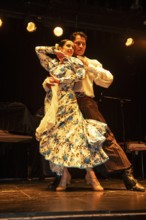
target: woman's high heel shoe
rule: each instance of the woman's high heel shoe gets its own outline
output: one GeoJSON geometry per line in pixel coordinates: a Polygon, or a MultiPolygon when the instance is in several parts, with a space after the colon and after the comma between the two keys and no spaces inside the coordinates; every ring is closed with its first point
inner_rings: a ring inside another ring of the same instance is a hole
{"type": "Polygon", "coordinates": [[[85,178],[87,184],[91,184],[94,191],[104,191],[104,189],[101,185],[97,178],[95,177],[91,177],[87,174],[86,173],[85,178]]]}
{"type": "Polygon", "coordinates": [[[69,172],[65,172],[62,176],[62,177],[59,184],[56,188],[56,191],[65,191],[67,187],[68,184],[71,184],[71,174],[70,176],[69,172]]]}
{"type": "Polygon", "coordinates": [[[67,178],[63,176],[62,176],[61,180],[59,184],[56,188],[56,191],[65,191],[66,190],[67,182],[67,178]]]}
{"type": "Polygon", "coordinates": [[[104,191],[104,188],[100,185],[99,181],[95,178],[92,178],[90,182],[90,184],[91,184],[94,191],[104,191]]]}

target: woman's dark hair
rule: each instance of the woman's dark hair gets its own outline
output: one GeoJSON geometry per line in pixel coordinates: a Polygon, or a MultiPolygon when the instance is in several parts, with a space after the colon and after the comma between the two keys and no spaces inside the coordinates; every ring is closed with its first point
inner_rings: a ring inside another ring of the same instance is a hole
{"type": "Polygon", "coordinates": [[[68,41],[72,41],[69,39],[64,39],[62,40],[57,44],[61,47],[65,46],[63,45],[68,41]]]}
{"type": "Polygon", "coordinates": [[[73,32],[70,36],[70,40],[74,41],[77,35],[81,35],[80,36],[85,38],[87,42],[87,35],[83,32],[73,32]]]}

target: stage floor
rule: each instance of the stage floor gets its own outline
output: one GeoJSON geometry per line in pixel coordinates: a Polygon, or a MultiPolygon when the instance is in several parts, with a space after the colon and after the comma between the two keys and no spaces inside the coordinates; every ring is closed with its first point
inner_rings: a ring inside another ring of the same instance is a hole
{"type": "MultiPolygon", "coordinates": [[[[93,191],[90,185],[86,185],[83,179],[73,179],[71,184],[65,192],[61,192],[49,191],[48,188],[49,183],[54,179],[51,177],[44,180],[32,180],[30,181],[26,180],[0,181],[0,218],[3,219],[75,219],[81,219],[93,218],[97,219],[97,217],[112,216],[116,217],[117,216],[131,216],[133,220],[136,216],[141,219],[146,219],[146,192],[138,192],[130,191],[126,190],[122,180],[120,179],[101,179],[100,181],[105,190],[104,192],[97,192],[93,191]]],[[[146,180],[139,180],[143,184],[146,188],[146,180]]]]}

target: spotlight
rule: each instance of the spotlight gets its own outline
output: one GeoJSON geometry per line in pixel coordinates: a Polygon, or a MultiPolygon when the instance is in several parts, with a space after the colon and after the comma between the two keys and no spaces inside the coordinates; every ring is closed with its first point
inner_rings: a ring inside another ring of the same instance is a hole
{"type": "Polygon", "coordinates": [[[28,32],[34,32],[37,28],[35,23],[33,22],[28,22],[27,27],[26,28],[28,32]]]}
{"type": "Polygon", "coordinates": [[[133,45],[134,43],[134,42],[133,38],[127,38],[125,45],[128,47],[129,46],[133,45]]]}
{"type": "Polygon", "coordinates": [[[0,17],[0,27],[2,27],[3,23],[3,21],[0,17]]]}
{"type": "Polygon", "coordinates": [[[53,31],[55,35],[55,36],[59,37],[63,35],[63,29],[60,27],[55,27],[53,31]]]}

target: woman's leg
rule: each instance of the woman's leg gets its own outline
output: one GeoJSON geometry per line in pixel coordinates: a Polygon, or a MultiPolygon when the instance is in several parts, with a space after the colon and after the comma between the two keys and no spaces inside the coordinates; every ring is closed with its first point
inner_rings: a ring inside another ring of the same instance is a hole
{"type": "Polygon", "coordinates": [[[67,186],[67,184],[70,184],[71,180],[71,176],[67,168],[65,167],[64,166],[63,174],[60,181],[59,185],[56,187],[56,191],[62,191],[66,190],[67,186]]]}
{"type": "Polygon", "coordinates": [[[93,190],[98,191],[103,191],[104,190],[102,186],[101,187],[100,183],[97,178],[92,168],[88,168],[87,170],[86,168],[87,173],[85,177],[87,184],[91,184],[93,189],[93,190]]]}

